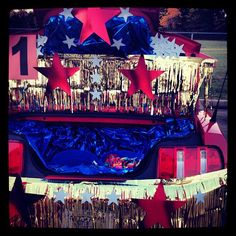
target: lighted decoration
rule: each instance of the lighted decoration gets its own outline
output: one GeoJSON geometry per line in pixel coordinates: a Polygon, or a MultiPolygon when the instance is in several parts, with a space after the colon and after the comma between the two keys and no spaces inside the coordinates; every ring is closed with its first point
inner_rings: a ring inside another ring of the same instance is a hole
{"type": "Polygon", "coordinates": [[[91,205],[92,203],[91,198],[93,195],[89,193],[88,188],[86,188],[86,190],[82,195],[82,203],[81,201],[82,204],[86,202],[90,203],[91,205]]]}
{"type": "Polygon", "coordinates": [[[127,93],[129,96],[133,94],[139,90],[140,89],[144,93],[151,99],[153,100],[154,98],[154,96],[152,92],[152,88],[151,84],[152,80],[153,80],[160,76],[165,71],[157,70],[147,70],[145,63],[145,60],[143,55],[141,56],[140,56],[137,67],[136,66],[135,70],[120,69],[120,72],[125,76],[131,81],[131,84],[129,88],[127,93]]]}
{"type": "Polygon", "coordinates": [[[10,35],[9,40],[9,80],[35,80],[38,78],[37,73],[34,69],[35,66],[37,66],[36,43],[36,35],[34,34],[21,34],[19,35],[10,35]]]}
{"type": "Polygon", "coordinates": [[[65,203],[64,200],[67,196],[68,198],[68,193],[67,193],[62,189],[61,189],[57,192],[55,192],[53,193],[55,197],[55,202],[61,201],[63,204],[65,203]]]}
{"type": "Polygon", "coordinates": [[[133,16],[134,15],[130,13],[129,10],[131,8],[120,8],[121,12],[118,16],[119,17],[125,18],[124,19],[124,20],[126,23],[129,16],[133,16]]]}
{"type": "Polygon", "coordinates": [[[106,26],[106,22],[119,13],[119,10],[111,10],[99,8],[81,8],[76,12],[75,17],[83,23],[82,29],[80,35],[80,42],[81,44],[89,37],[94,33],[96,34],[102,39],[110,45],[110,39],[107,30],[106,26]]]}
{"type": "Polygon", "coordinates": [[[121,45],[122,46],[127,46],[123,43],[122,42],[122,38],[118,40],[114,39],[113,40],[113,45],[112,43],[111,47],[115,47],[118,49],[116,50],[120,50],[121,45]]]}
{"type": "Polygon", "coordinates": [[[67,68],[63,67],[61,63],[60,59],[57,53],[55,53],[53,57],[52,67],[34,67],[34,68],[46,77],[48,78],[48,81],[46,90],[46,94],[48,94],[54,90],[56,88],[60,88],[70,96],[71,92],[70,91],[70,86],[67,80],[70,77],[80,69],[79,67],[67,68]]]}
{"type": "Polygon", "coordinates": [[[64,44],[67,44],[69,50],[71,47],[72,46],[76,47],[77,46],[74,42],[75,38],[69,38],[66,34],[65,37],[66,35],[66,40],[63,41],[64,44]]]}
{"type": "Polygon", "coordinates": [[[205,194],[200,192],[199,190],[196,195],[194,195],[195,200],[196,198],[196,204],[203,203],[204,203],[204,200],[205,194]]]}
{"type": "Polygon", "coordinates": [[[171,212],[172,212],[186,204],[187,201],[181,201],[177,200],[173,201],[167,199],[164,189],[163,183],[160,183],[158,186],[156,191],[153,197],[153,199],[144,199],[138,200],[138,205],[143,208],[146,212],[146,215],[144,219],[144,224],[146,228],[149,228],[158,223],[162,225],[162,226],[166,228],[170,228],[171,226],[171,220],[170,222],[171,216],[171,212]]]}
{"type": "Polygon", "coordinates": [[[107,195],[108,199],[109,199],[108,204],[109,205],[113,203],[117,205],[118,205],[118,201],[117,201],[120,196],[121,195],[117,195],[115,190],[113,187],[112,193],[107,195]]]}

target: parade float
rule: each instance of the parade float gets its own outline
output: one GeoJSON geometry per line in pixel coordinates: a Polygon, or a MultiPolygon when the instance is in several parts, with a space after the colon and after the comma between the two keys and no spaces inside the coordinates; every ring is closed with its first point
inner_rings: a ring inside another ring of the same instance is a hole
{"type": "Polygon", "coordinates": [[[92,8],[72,8],[34,9],[35,15],[43,20],[43,27],[36,32],[13,33],[9,35],[9,117],[8,128],[9,158],[10,227],[60,228],[169,228],[222,227],[226,222],[227,172],[227,143],[218,125],[207,112],[208,87],[211,82],[216,60],[200,52],[201,45],[197,42],[179,35],[158,31],[158,8],[92,8]],[[205,102],[201,111],[199,101],[199,91],[203,86],[205,102]]]}

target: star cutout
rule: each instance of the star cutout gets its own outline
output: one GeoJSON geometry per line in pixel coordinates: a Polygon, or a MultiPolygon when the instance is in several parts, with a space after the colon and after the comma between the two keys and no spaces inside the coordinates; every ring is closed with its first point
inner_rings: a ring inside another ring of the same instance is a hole
{"type": "Polygon", "coordinates": [[[160,183],[158,186],[153,198],[154,199],[146,199],[138,200],[138,202],[139,206],[143,208],[146,212],[145,218],[144,219],[144,223],[145,227],[149,228],[158,223],[162,225],[162,226],[166,228],[170,228],[171,226],[171,212],[173,212],[177,209],[183,206],[186,202],[187,201],[182,201],[176,200],[172,201],[170,200],[166,200],[166,195],[164,189],[163,183],[160,183]]]}
{"type": "Polygon", "coordinates": [[[99,67],[100,67],[100,63],[102,60],[103,59],[98,59],[98,57],[93,57],[95,58],[91,59],[92,62],[94,67],[98,66],[99,67]]]}
{"type": "Polygon", "coordinates": [[[125,44],[121,42],[122,40],[122,38],[118,40],[114,39],[113,40],[114,43],[110,46],[112,47],[116,47],[119,51],[121,46],[127,46],[125,44]]]}
{"type": "Polygon", "coordinates": [[[151,37],[152,42],[151,40],[150,46],[153,48],[153,53],[157,55],[158,56],[170,56],[179,57],[180,53],[184,53],[183,48],[184,44],[180,46],[175,42],[175,38],[171,41],[169,41],[169,37],[163,37],[163,35],[158,33],[153,37],[151,37]]]}
{"type": "Polygon", "coordinates": [[[71,12],[72,12],[73,8],[63,8],[63,12],[59,13],[59,15],[63,15],[65,18],[65,22],[69,17],[74,18],[74,17],[71,12]]]}
{"type": "Polygon", "coordinates": [[[49,94],[47,93],[52,92],[52,90],[59,87],[60,88],[70,96],[71,92],[70,91],[70,86],[67,80],[70,77],[81,68],[78,67],[68,68],[62,66],[61,61],[57,53],[55,53],[53,57],[52,67],[34,67],[34,68],[46,77],[48,78],[48,82],[46,90],[46,94],[49,94]]]}
{"type": "Polygon", "coordinates": [[[43,52],[42,54],[41,49],[43,47],[38,47],[37,50],[37,56],[43,56],[43,52]]]}
{"type": "Polygon", "coordinates": [[[206,195],[200,192],[197,192],[197,194],[193,196],[196,198],[196,204],[200,203],[200,202],[204,203],[204,196],[206,195]]]}
{"type": "Polygon", "coordinates": [[[120,10],[111,10],[92,7],[94,8],[79,8],[75,15],[75,16],[78,20],[82,22],[83,26],[80,35],[80,42],[81,44],[89,37],[94,33],[96,34],[102,39],[110,45],[111,44],[109,36],[105,25],[107,21],[108,21],[120,12],[120,10]]]}
{"type": "Polygon", "coordinates": [[[68,196],[69,195],[65,192],[63,191],[65,190],[60,189],[60,191],[52,193],[55,195],[55,202],[60,201],[63,203],[64,203],[64,198],[68,196]]]}
{"type": "Polygon", "coordinates": [[[177,43],[175,46],[175,50],[176,56],[178,56],[182,53],[186,53],[183,51],[183,48],[184,44],[180,45],[180,47],[177,43]]]}
{"type": "Polygon", "coordinates": [[[101,92],[98,92],[96,88],[93,92],[89,92],[91,93],[93,97],[91,98],[94,100],[97,98],[99,101],[100,99],[101,92]]]}
{"type": "Polygon", "coordinates": [[[93,83],[96,83],[94,82],[99,83],[100,83],[100,75],[101,74],[97,73],[97,71],[92,75],[91,76],[93,79],[93,83]]]}
{"type": "Polygon", "coordinates": [[[140,56],[138,64],[135,70],[121,69],[120,70],[121,73],[128,78],[131,82],[131,84],[129,88],[127,93],[129,96],[131,95],[140,89],[144,93],[151,99],[153,100],[154,98],[154,96],[152,92],[152,88],[151,84],[152,80],[153,80],[162,74],[165,71],[157,70],[150,70],[148,71],[145,64],[145,60],[143,55],[141,56],[140,56]]]}
{"type": "Polygon", "coordinates": [[[121,12],[118,16],[119,17],[123,17],[125,21],[126,22],[127,22],[127,18],[130,16],[132,16],[134,15],[129,12],[129,8],[120,8],[121,12]]]}
{"type": "Polygon", "coordinates": [[[112,204],[110,203],[116,203],[114,204],[118,205],[118,201],[117,200],[119,196],[120,198],[120,195],[117,195],[114,189],[113,189],[111,194],[107,195],[108,199],[109,197],[108,205],[112,204]]]}
{"type": "Polygon", "coordinates": [[[86,189],[86,190],[82,195],[82,200],[81,204],[85,203],[87,200],[87,202],[92,204],[91,198],[93,195],[88,192],[88,189],[86,189]]]}
{"type": "Polygon", "coordinates": [[[77,47],[75,46],[78,46],[74,43],[74,39],[76,38],[69,38],[66,34],[65,37],[66,35],[66,40],[63,41],[64,44],[68,44],[67,45],[70,50],[71,46],[77,47]]]}
{"type": "Polygon", "coordinates": [[[48,37],[47,36],[43,36],[38,34],[37,43],[37,47],[44,46],[48,39],[48,37]]]}

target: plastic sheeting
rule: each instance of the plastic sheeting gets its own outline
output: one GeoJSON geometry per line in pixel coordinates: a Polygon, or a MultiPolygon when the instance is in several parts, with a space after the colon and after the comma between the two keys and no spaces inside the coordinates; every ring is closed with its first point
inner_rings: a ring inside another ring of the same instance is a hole
{"type": "Polygon", "coordinates": [[[122,175],[129,172],[133,172],[140,163],[145,157],[150,149],[161,140],[169,138],[178,138],[187,136],[194,132],[193,122],[185,118],[171,119],[167,120],[165,125],[141,126],[130,126],[128,127],[120,125],[109,127],[108,125],[102,127],[86,126],[78,124],[49,123],[34,121],[23,121],[9,120],[9,131],[25,137],[29,144],[35,151],[47,169],[60,173],[79,173],[87,175],[108,174],[122,175]]]}

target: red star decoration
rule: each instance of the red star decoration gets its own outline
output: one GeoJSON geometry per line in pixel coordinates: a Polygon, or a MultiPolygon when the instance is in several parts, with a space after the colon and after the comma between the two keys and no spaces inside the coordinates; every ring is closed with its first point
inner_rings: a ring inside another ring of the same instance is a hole
{"type": "Polygon", "coordinates": [[[70,88],[70,86],[67,80],[67,78],[71,77],[71,76],[81,68],[77,67],[71,68],[66,68],[62,66],[61,61],[57,53],[55,53],[53,57],[52,67],[34,67],[34,68],[46,77],[48,78],[48,82],[46,90],[46,95],[54,89],[59,87],[60,88],[69,95],[71,95],[70,88]]]}
{"type": "Polygon", "coordinates": [[[128,95],[131,95],[140,89],[141,90],[151,99],[153,100],[154,98],[154,94],[153,96],[151,82],[157,77],[161,75],[165,71],[157,70],[149,70],[149,72],[146,68],[144,56],[142,56],[144,55],[140,56],[138,64],[135,70],[120,69],[120,72],[125,76],[131,81],[131,84],[128,90],[128,95]]]}
{"type": "Polygon", "coordinates": [[[158,223],[162,225],[162,226],[166,228],[170,228],[171,227],[170,214],[172,212],[184,205],[187,201],[181,201],[177,200],[173,201],[169,200],[166,200],[166,195],[164,190],[163,183],[160,183],[158,186],[153,198],[154,199],[146,199],[138,200],[138,202],[139,206],[143,208],[146,212],[146,215],[144,219],[144,223],[145,227],[149,228],[158,223]]]}
{"type": "Polygon", "coordinates": [[[75,13],[75,17],[80,20],[83,24],[80,36],[80,43],[83,43],[88,37],[94,33],[96,34],[106,42],[110,45],[111,45],[110,39],[107,31],[105,23],[109,20],[116,15],[120,13],[120,10],[114,10],[116,9],[111,10],[99,8],[81,8],[75,13]]]}

